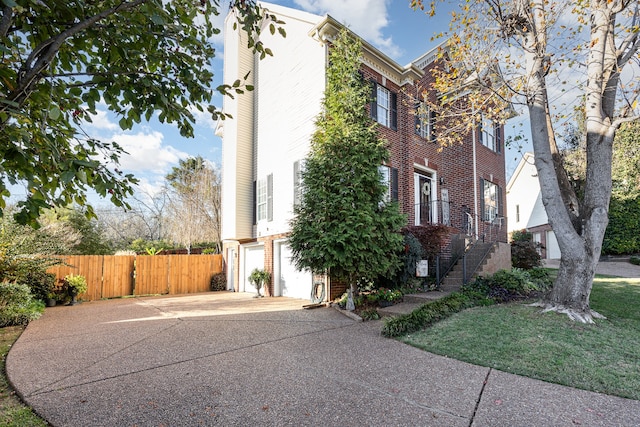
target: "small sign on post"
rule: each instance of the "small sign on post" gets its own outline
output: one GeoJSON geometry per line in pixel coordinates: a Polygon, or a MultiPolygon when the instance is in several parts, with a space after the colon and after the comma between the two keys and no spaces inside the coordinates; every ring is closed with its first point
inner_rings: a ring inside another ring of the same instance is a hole
{"type": "Polygon", "coordinates": [[[416,266],[416,277],[427,277],[428,275],[428,260],[419,260],[416,266]]]}

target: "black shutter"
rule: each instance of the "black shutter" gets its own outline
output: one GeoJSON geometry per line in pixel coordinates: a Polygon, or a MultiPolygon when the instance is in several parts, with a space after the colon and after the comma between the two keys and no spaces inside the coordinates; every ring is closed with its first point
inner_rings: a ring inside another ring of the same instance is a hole
{"type": "Polygon", "coordinates": [[[437,141],[436,134],[436,115],[435,111],[429,110],[429,121],[430,137],[430,141],[435,143],[437,141]]]}
{"type": "Polygon", "coordinates": [[[478,135],[478,142],[479,140],[480,145],[483,145],[483,139],[482,124],[482,120],[480,123],[479,121],[476,131],[478,135]]]}
{"type": "Polygon", "coordinates": [[[397,201],[399,200],[398,193],[398,169],[396,168],[390,168],[391,190],[391,201],[397,201]]]}
{"type": "Polygon", "coordinates": [[[423,113],[421,107],[422,107],[421,103],[417,102],[416,102],[415,106],[414,125],[414,133],[418,135],[421,135],[422,120],[421,121],[422,113],[423,113]]]}
{"type": "Polygon", "coordinates": [[[502,126],[498,123],[494,123],[494,130],[496,145],[496,152],[500,153],[501,151],[502,139],[502,126]]]}
{"type": "Polygon", "coordinates": [[[497,188],[497,202],[498,206],[497,209],[497,213],[500,217],[504,217],[503,204],[502,189],[500,186],[496,186],[497,188]]]}
{"type": "Polygon", "coordinates": [[[253,224],[256,225],[257,223],[257,181],[253,180],[253,192],[252,197],[254,210],[253,208],[253,224]]]}
{"type": "Polygon", "coordinates": [[[485,183],[484,179],[480,178],[480,187],[479,191],[480,205],[480,212],[478,216],[480,220],[484,221],[486,220],[485,215],[485,183]]]}
{"type": "Polygon", "coordinates": [[[393,92],[390,92],[390,126],[392,130],[397,130],[397,94],[393,92]]]}
{"type": "Polygon", "coordinates": [[[377,121],[377,84],[375,81],[371,80],[372,88],[372,92],[370,106],[370,114],[371,118],[375,121],[377,121]]]}
{"type": "Polygon", "coordinates": [[[267,220],[272,222],[273,218],[273,174],[269,174],[267,177],[267,220]]]}

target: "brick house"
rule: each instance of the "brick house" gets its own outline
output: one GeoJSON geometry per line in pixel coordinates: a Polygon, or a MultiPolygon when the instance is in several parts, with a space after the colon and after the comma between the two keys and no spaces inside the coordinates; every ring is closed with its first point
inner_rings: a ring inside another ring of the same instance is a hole
{"type": "MultiPolygon", "coordinates": [[[[310,273],[297,271],[291,261],[286,238],[297,191],[300,162],[305,158],[324,91],[328,42],[344,26],[329,16],[319,16],[286,7],[263,3],[265,7],[286,22],[287,37],[273,36],[265,30],[260,39],[275,55],[258,61],[247,48],[243,35],[231,30],[233,19],[225,20],[224,79],[228,84],[250,72],[248,81],[255,89],[233,99],[225,98],[223,109],[234,117],[220,122],[216,131],[223,139],[222,208],[222,237],[229,289],[256,292],[246,279],[254,268],[264,268],[272,272],[273,279],[267,291],[269,295],[309,298],[313,281],[310,273]]],[[[408,219],[408,225],[443,224],[451,226],[451,234],[466,234],[472,237],[485,237],[488,231],[499,233],[498,240],[506,242],[506,224],[502,224],[504,217],[505,162],[502,126],[486,123],[467,135],[463,144],[439,150],[438,137],[433,128],[434,115],[425,110],[417,110],[413,95],[430,86],[432,76],[429,72],[436,59],[435,51],[428,52],[406,66],[401,66],[363,39],[362,73],[372,86],[373,101],[369,108],[372,119],[378,122],[380,135],[388,141],[391,155],[389,163],[380,167],[381,175],[388,183],[391,197],[396,198],[408,219]]],[[[331,299],[339,295],[344,288],[329,284],[325,297],[331,299]]]]}

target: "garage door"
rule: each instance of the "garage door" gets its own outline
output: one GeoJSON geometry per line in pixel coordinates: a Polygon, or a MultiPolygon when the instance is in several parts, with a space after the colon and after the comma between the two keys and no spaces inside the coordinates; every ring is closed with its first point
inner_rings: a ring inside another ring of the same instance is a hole
{"type": "Polygon", "coordinates": [[[297,270],[291,258],[291,250],[287,244],[279,241],[276,245],[276,253],[280,253],[277,259],[279,262],[275,267],[276,279],[275,284],[276,295],[305,299],[310,299],[312,280],[312,276],[310,272],[301,271],[297,270]]]}
{"type": "MultiPolygon", "coordinates": [[[[256,288],[247,280],[254,268],[264,269],[264,247],[260,245],[258,246],[249,246],[243,248],[244,254],[244,260],[243,277],[241,280],[242,285],[240,289],[241,292],[247,292],[256,293],[256,288]]],[[[264,295],[264,290],[261,290],[261,294],[264,295]]]]}
{"type": "Polygon", "coordinates": [[[546,244],[547,254],[547,259],[560,259],[561,255],[557,239],[553,231],[547,231],[546,241],[547,245],[546,244]]]}

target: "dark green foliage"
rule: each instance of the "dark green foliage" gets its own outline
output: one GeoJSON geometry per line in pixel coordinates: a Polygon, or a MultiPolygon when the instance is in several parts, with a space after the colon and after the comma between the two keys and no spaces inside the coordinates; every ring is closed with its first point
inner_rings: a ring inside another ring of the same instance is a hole
{"type": "Polygon", "coordinates": [[[222,291],[226,290],[227,282],[226,275],[224,272],[220,272],[215,274],[211,276],[210,287],[211,291],[222,291]]]}
{"type": "Polygon", "coordinates": [[[631,256],[629,262],[632,264],[636,265],[640,265],[640,257],[636,256],[631,256]]]}
{"type": "Polygon", "coordinates": [[[397,203],[384,203],[387,186],[382,183],[378,168],[389,156],[385,141],[380,139],[366,109],[370,95],[370,88],[359,72],[361,53],[360,43],[343,31],[333,42],[327,74],[327,84],[322,112],[316,121],[316,131],[312,137],[310,153],[302,173],[302,195],[300,204],[294,207],[295,217],[292,221],[289,243],[297,267],[319,273],[330,272],[331,276],[355,286],[357,281],[373,281],[380,275],[390,276],[399,268],[403,237],[399,232],[406,219],[399,211],[397,203]]]}
{"type": "Polygon", "coordinates": [[[404,233],[404,247],[399,257],[402,263],[402,267],[389,277],[385,276],[380,276],[375,283],[377,288],[389,288],[393,289],[402,287],[403,289],[410,286],[410,279],[415,278],[417,262],[422,259],[423,249],[417,238],[410,233],[404,233]]]}
{"type": "Polygon", "coordinates": [[[477,292],[456,292],[440,299],[423,305],[411,313],[391,318],[386,319],[382,329],[382,335],[389,337],[394,337],[420,330],[465,309],[480,305],[488,305],[493,302],[477,292]]]}
{"type": "MultiPolygon", "coordinates": [[[[211,62],[216,54],[210,38],[220,32],[211,18],[224,10],[219,1],[127,1],[115,0],[93,1],[21,1],[5,0],[2,5],[2,62],[0,66],[0,158],[2,162],[0,181],[0,215],[14,185],[23,186],[26,194],[18,203],[15,218],[19,223],[35,225],[41,211],[52,206],[86,205],[90,189],[118,206],[124,206],[137,179],[118,170],[119,159],[125,152],[117,143],[100,141],[86,134],[82,126],[90,123],[101,104],[120,117],[119,125],[124,131],[155,116],[160,122],[175,123],[182,136],[193,137],[194,109],[201,111],[208,109],[214,118],[223,118],[227,115],[210,104],[215,93],[233,95],[252,89],[240,79],[230,85],[213,86],[211,62]]],[[[270,50],[254,38],[265,28],[284,36],[283,23],[252,0],[234,0],[229,6],[237,6],[236,26],[247,31],[249,47],[261,57],[272,54],[270,50]]],[[[94,210],[87,205],[87,214],[94,216],[94,210]]]]}
{"type": "Polygon", "coordinates": [[[515,268],[530,269],[542,266],[541,254],[537,251],[542,248],[541,244],[533,241],[533,237],[532,234],[523,230],[512,232],[511,250],[512,266],[515,268]]]}
{"type": "Polygon", "coordinates": [[[478,292],[497,302],[507,302],[513,300],[527,298],[533,296],[537,293],[546,291],[551,285],[551,281],[543,269],[536,269],[533,277],[525,270],[515,268],[510,271],[504,270],[497,271],[494,275],[486,277],[479,277],[471,283],[465,285],[463,289],[467,289],[478,292]]]}
{"type": "Polygon", "coordinates": [[[37,319],[41,315],[44,310],[44,303],[34,299],[27,285],[5,282],[0,282],[0,327],[23,325],[27,325],[29,321],[37,319]]]}
{"type": "Polygon", "coordinates": [[[45,302],[50,293],[54,290],[56,279],[56,275],[52,273],[48,273],[42,270],[38,269],[26,272],[23,278],[20,279],[20,283],[23,283],[29,287],[31,293],[34,298],[45,302]]]}
{"type": "Polygon", "coordinates": [[[409,226],[403,228],[403,233],[413,235],[418,240],[422,247],[423,251],[421,255],[421,259],[431,259],[436,257],[441,251],[444,244],[445,240],[449,235],[450,231],[447,226],[438,224],[429,224],[431,225],[409,226]]]}
{"type": "Polygon", "coordinates": [[[410,313],[386,320],[382,330],[383,335],[393,337],[417,331],[433,324],[465,309],[477,306],[490,305],[533,296],[537,293],[546,291],[553,285],[547,270],[539,268],[527,271],[516,269],[510,271],[502,270],[489,277],[479,277],[474,281],[464,286],[460,292],[455,292],[438,300],[427,303],[410,313]]]}
{"type": "Polygon", "coordinates": [[[633,198],[629,198],[623,199],[612,197],[609,208],[609,223],[603,240],[602,253],[615,255],[635,253],[640,252],[640,196],[633,198]]]}

